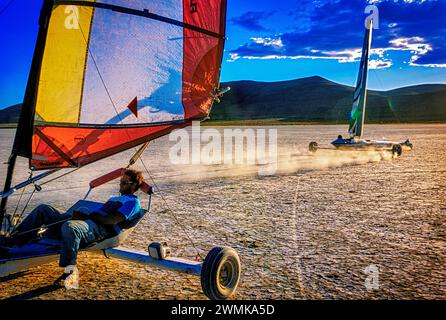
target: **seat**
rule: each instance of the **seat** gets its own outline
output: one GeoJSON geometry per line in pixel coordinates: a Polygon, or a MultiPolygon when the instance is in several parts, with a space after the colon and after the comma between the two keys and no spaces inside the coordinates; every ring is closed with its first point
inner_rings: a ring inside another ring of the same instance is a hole
{"type": "Polygon", "coordinates": [[[140,221],[148,211],[149,210],[144,209],[140,209],[139,213],[133,218],[130,220],[119,223],[118,226],[122,229],[129,229],[135,227],[140,221]]]}
{"type": "MultiPolygon", "coordinates": [[[[111,237],[98,242],[97,241],[90,243],[82,245],[80,249],[83,250],[101,250],[109,248],[118,246],[123,243],[137,225],[149,210],[145,209],[140,209],[139,214],[132,219],[128,221],[124,221],[119,224],[119,226],[121,229],[120,233],[111,237]]],[[[70,207],[67,212],[72,212],[76,210],[87,212],[92,212],[100,208],[103,204],[103,203],[85,200],[80,200],[70,207]]]]}

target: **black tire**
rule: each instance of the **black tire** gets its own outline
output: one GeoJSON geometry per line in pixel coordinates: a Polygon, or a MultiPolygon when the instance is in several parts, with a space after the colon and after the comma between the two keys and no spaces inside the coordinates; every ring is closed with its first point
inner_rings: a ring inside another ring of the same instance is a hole
{"type": "Polygon", "coordinates": [[[392,154],[395,156],[399,156],[397,157],[401,156],[402,152],[402,148],[400,144],[396,144],[392,146],[392,154]]]}
{"type": "Polygon", "coordinates": [[[309,151],[313,153],[317,151],[318,146],[317,142],[310,142],[309,147],[309,151]]]}
{"type": "Polygon", "coordinates": [[[408,138],[404,143],[406,147],[407,146],[411,151],[413,149],[413,145],[409,140],[408,138]]]}
{"type": "Polygon", "coordinates": [[[240,272],[241,268],[239,256],[234,249],[227,247],[214,247],[208,253],[203,263],[201,273],[201,284],[203,292],[210,300],[225,300],[235,293],[240,279],[240,272]]]}

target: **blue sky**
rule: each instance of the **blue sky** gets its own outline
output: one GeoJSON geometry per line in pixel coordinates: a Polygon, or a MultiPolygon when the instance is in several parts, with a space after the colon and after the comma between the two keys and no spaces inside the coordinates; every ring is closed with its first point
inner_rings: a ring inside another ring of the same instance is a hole
{"type": "Polygon", "coordinates": [[[364,12],[368,5],[373,4],[378,8],[379,29],[375,29],[373,33],[371,64],[372,69],[369,78],[369,88],[381,90],[422,83],[446,83],[446,0],[311,0],[300,0],[274,1],[258,0],[256,1],[230,1],[233,5],[228,7],[228,26],[227,30],[229,39],[226,49],[222,80],[245,79],[264,81],[276,81],[318,75],[340,83],[354,85],[357,73],[364,30],[364,20],[370,14],[364,12]]]}
{"type": "MultiPolygon", "coordinates": [[[[378,8],[379,28],[373,31],[371,66],[369,85],[370,89],[383,90],[423,83],[446,83],[446,0],[282,0],[278,1],[264,0],[228,0],[227,35],[221,81],[241,80],[278,81],[318,75],[343,84],[354,85],[357,73],[364,30],[364,20],[371,12],[365,13],[365,8],[372,3],[378,8]]],[[[42,0],[0,0],[0,108],[15,104],[22,101],[37,34],[37,23],[42,0]]]]}

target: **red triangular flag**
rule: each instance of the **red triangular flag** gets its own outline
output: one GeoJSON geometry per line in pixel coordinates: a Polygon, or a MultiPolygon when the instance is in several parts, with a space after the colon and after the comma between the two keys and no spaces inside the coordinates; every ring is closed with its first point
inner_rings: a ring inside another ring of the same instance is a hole
{"type": "Polygon", "coordinates": [[[137,97],[135,97],[129,104],[128,106],[127,106],[130,111],[137,117],[138,117],[137,102],[137,97]]]}

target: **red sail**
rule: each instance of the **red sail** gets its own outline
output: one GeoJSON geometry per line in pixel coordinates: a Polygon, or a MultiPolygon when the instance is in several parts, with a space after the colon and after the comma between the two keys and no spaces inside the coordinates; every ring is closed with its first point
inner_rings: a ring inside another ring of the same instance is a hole
{"type": "Polygon", "coordinates": [[[125,0],[79,1],[56,1],[50,17],[36,91],[33,127],[31,169],[36,170],[69,167],[79,167],[104,158],[167,134],[176,128],[187,126],[194,120],[199,120],[208,116],[213,103],[212,93],[218,88],[225,36],[226,0],[193,0],[161,1],[135,0],[130,4],[125,0]],[[72,13],[72,19],[66,19],[72,13]]]}

